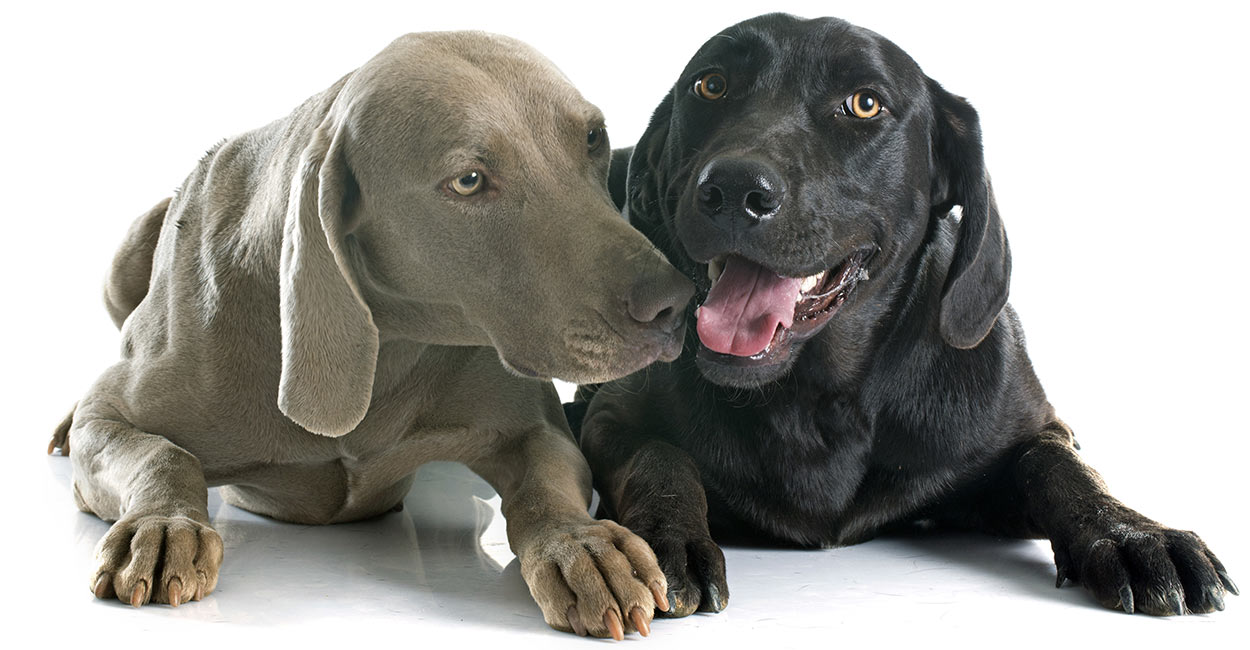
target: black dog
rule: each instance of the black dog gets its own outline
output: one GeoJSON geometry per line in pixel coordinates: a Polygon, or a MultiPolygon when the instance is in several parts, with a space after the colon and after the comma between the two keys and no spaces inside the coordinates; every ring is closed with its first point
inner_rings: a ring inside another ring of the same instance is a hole
{"type": "Polygon", "coordinates": [[[650,541],[668,577],[673,615],[721,609],[728,603],[723,556],[712,537],[763,540],[808,546],[852,544],[889,528],[919,521],[1010,536],[1050,538],[1059,578],[1081,582],[1105,606],[1162,615],[1223,610],[1224,591],[1238,592],[1221,564],[1196,535],[1162,526],[1113,499],[1095,472],[1079,460],[1071,431],[1054,415],[1027,357],[1022,329],[1007,301],[1011,256],[983,162],[977,114],[968,103],[925,76],[909,56],[881,36],[838,20],[765,15],[729,28],[703,45],[659,108],[628,162],[627,188],[614,188],[632,222],[700,286],[683,357],[580,395],[586,412],[579,435],[608,514],[650,541]]]}

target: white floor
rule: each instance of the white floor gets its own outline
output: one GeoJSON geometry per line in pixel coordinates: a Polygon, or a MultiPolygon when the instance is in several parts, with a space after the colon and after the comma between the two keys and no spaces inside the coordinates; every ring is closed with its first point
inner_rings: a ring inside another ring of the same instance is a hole
{"type": "MultiPolygon", "coordinates": [[[[135,609],[114,601],[96,601],[87,588],[92,547],[107,528],[102,521],[74,510],[69,493],[70,460],[58,456],[22,465],[31,471],[25,493],[15,495],[36,519],[39,533],[18,542],[16,573],[8,572],[3,593],[6,636],[37,630],[50,631],[59,646],[129,646],[136,632],[145,644],[162,638],[175,647],[267,642],[323,646],[403,635],[415,644],[530,647],[598,643],[549,630],[529,595],[505,540],[497,498],[489,486],[458,464],[426,465],[402,512],[356,524],[315,527],[277,523],[221,503],[214,490],[209,502],[214,521],[226,544],[226,559],[217,591],[201,603],[135,609]]],[[[1247,604],[1231,596],[1225,613],[1163,620],[1102,610],[1079,588],[1056,589],[1048,545],[1044,542],[1001,540],[961,535],[939,535],[916,538],[876,540],[856,547],[818,551],[736,548],[725,549],[733,598],[725,613],[656,622],[646,647],[768,645],[778,647],[836,646],[881,639],[887,646],[959,640],[975,648],[1013,639],[1011,645],[1051,647],[1083,637],[1149,648],[1166,641],[1241,647],[1248,631],[1247,604]]],[[[1243,550],[1230,539],[1209,540],[1233,567],[1245,567],[1243,550]]]]}
{"type": "MultiPolygon", "coordinates": [[[[107,526],[71,504],[68,459],[42,455],[53,425],[117,355],[117,333],[100,304],[102,276],[131,219],[179,184],[205,149],[223,137],[274,120],[406,31],[475,28],[507,33],[536,45],[607,115],[616,147],[635,142],[687,59],[711,33],[739,19],[775,9],[811,16],[834,12],[892,38],[949,90],[969,97],[981,112],[985,147],[1013,253],[1011,301],[1023,318],[1032,359],[1049,396],[1117,497],[1162,522],[1199,532],[1247,589],[1250,585],[1247,397],[1250,393],[1250,304],[1246,300],[1247,200],[1250,85],[1236,82],[1250,56],[1245,3],[1123,4],[1049,1],[1043,11],[1021,11],[1020,4],[973,2],[827,3],[818,0],[588,3],[562,8],[488,0],[436,12],[423,2],[221,2],[211,3],[7,3],[0,26],[0,60],[6,61],[0,181],[6,227],[0,266],[0,412],[4,417],[0,477],[5,512],[0,539],[0,643],[9,648],[257,647],[260,640],[279,650],[386,643],[398,647],[589,647],[593,642],[550,631],[542,621],[505,546],[496,501],[482,482],[454,467],[429,468],[402,512],[360,524],[313,528],[271,522],[213,501],[214,521],[228,546],[219,589],[200,604],[136,608],[95,600],[88,589],[91,551],[107,526]]],[[[1059,648],[1248,647],[1250,592],[1214,615],[1161,619],[1104,611],[1078,588],[1057,589],[1046,543],[943,536],[812,552],[727,548],[732,601],[724,613],[657,622],[646,647],[897,648],[908,645],[1059,648]]]]}

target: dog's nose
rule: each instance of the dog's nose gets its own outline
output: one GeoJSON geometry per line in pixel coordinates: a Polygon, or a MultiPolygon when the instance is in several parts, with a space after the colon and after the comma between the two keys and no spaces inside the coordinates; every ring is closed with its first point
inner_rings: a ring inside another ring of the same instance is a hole
{"type": "Polygon", "coordinates": [[[780,174],[770,165],[761,161],[739,158],[717,158],[708,163],[699,174],[696,201],[699,211],[713,221],[727,227],[756,225],[777,214],[785,195],[785,186],[780,174]]]}
{"type": "Polygon", "coordinates": [[[683,321],[684,309],[694,292],[694,284],[678,271],[666,263],[659,263],[652,272],[641,275],[635,280],[626,297],[628,312],[633,320],[645,325],[651,325],[665,332],[674,331],[683,321]]]}

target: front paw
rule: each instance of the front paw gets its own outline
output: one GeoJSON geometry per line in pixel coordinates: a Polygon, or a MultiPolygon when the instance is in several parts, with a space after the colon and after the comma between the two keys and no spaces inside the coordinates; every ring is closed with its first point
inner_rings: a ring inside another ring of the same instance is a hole
{"type": "Polygon", "coordinates": [[[1089,528],[1072,543],[1052,542],[1058,573],[1057,587],[1067,578],[1082,583],[1103,606],[1132,613],[1138,611],[1153,615],[1179,615],[1187,613],[1207,613],[1224,609],[1224,595],[1226,591],[1236,595],[1238,590],[1221,563],[1194,533],[1167,528],[1145,518],[1132,524],[1120,523],[1089,528]]]}
{"type": "Polygon", "coordinates": [[[620,641],[626,632],[635,630],[646,637],[655,607],[667,608],[665,596],[667,586],[654,554],[644,541],[621,526],[609,521],[586,521],[556,527],[544,531],[532,546],[519,553],[522,574],[547,623],[556,629],[574,632],[580,636],[612,637],[620,641]]]}
{"type": "Polygon", "coordinates": [[[724,554],[711,537],[705,526],[681,525],[672,519],[660,521],[655,516],[642,519],[627,520],[625,524],[645,539],[651,546],[667,579],[670,608],[660,615],[670,617],[685,617],[697,611],[721,612],[728,604],[729,592],[726,581],[724,554]]]}
{"type": "Polygon", "coordinates": [[[149,516],[124,517],[114,524],[97,545],[96,554],[97,567],[91,581],[91,589],[98,598],[116,598],[137,607],[149,602],[167,603],[175,607],[190,600],[201,600],[215,588],[223,555],[223,543],[217,532],[207,525],[184,516],[149,516]]]}

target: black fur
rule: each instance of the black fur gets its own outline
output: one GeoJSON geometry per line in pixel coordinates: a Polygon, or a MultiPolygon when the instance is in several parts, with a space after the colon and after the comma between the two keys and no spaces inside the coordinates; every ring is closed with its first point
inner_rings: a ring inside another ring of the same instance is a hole
{"type": "Polygon", "coordinates": [[[1221,564],[1195,535],[1161,527],[1111,497],[1094,471],[1080,461],[1071,432],[1055,415],[1030,365],[1019,321],[1006,302],[1012,260],[982,158],[977,114],[969,104],[926,77],[903,51],[876,34],[835,19],[803,20],[773,13],[731,27],[704,44],[665,99],[630,157],[625,195],[628,218],[699,285],[699,296],[689,309],[686,347],[682,357],[596,389],[584,387],[570,415],[586,453],[607,513],[650,541],[668,576],[674,615],[722,609],[728,598],[722,553],[712,540],[742,539],[805,546],[842,545],[867,539],[890,527],[918,521],[1052,541],[1060,579],[1082,582],[1103,605],[1157,614],[1222,610],[1224,590],[1237,591],[1221,564]],[[708,296],[707,262],[720,254],[736,253],[789,277],[802,277],[839,264],[855,249],[874,249],[863,279],[832,318],[809,339],[755,361],[704,349],[696,332],[695,307],[708,296]],[[697,204],[698,175],[710,161],[727,157],[753,161],[779,175],[785,193],[779,209],[765,220],[715,223],[697,204]],[[864,87],[876,91],[886,110],[869,120],[842,111],[843,100],[864,87]],[[713,70],[727,78],[726,96],[711,102],[693,92],[696,81],[713,70]]]}

